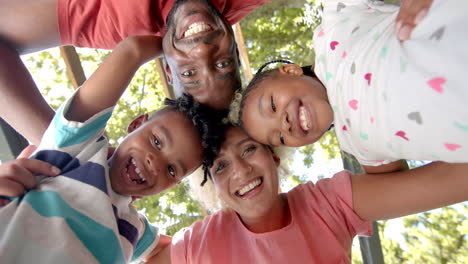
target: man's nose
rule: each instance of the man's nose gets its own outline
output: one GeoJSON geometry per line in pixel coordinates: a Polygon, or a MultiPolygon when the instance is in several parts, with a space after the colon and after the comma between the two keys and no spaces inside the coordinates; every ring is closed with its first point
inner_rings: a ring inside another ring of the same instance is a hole
{"type": "Polygon", "coordinates": [[[202,41],[199,43],[189,51],[191,57],[198,58],[212,54],[215,51],[216,47],[217,46],[210,43],[206,43],[203,41],[202,41]]]}

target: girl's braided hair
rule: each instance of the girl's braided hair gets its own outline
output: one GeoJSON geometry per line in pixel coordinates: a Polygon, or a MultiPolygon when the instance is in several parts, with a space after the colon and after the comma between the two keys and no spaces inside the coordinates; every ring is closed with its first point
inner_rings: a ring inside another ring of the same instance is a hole
{"type": "Polygon", "coordinates": [[[194,100],[192,95],[184,93],[182,96],[176,99],[172,99],[166,98],[164,104],[173,108],[177,111],[185,114],[188,119],[192,121],[193,124],[200,134],[203,151],[203,158],[202,165],[204,173],[204,178],[201,184],[203,186],[207,180],[208,177],[212,178],[209,170],[213,165],[214,161],[218,154],[222,143],[225,141],[224,133],[227,127],[222,121],[227,114],[227,110],[221,111],[214,110],[211,108],[194,100]]]}

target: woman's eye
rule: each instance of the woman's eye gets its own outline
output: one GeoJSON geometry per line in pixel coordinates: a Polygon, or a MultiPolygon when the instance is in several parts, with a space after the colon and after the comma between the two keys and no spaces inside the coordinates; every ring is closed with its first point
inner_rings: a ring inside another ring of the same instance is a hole
{"type": "Polygon", "coordinates": [[[215,169],[215,173],[221,172],[226,166],[227,165],[223,162],[219,162],[216,166],[215,169]]]}
{"type": "Polygon", "coordinates": [[[225,61],[224,61],[216,63],[216,67],[220,68],[221,69],[228,67],[231,63],[231,61],[229,60],[225,61]]]}
{"type": "Polygon", "coordinates": [[[154,144],[156,147],[156,148],[160,150],[161,148],[161,144],[160,140],[156,137],[154,137],[154,144]]]}
{"type": "Polygon", "coordinates": [[[284,138],[282,134],[279,134],[279,139],[281,144],[284,145],[285,145],[285,143],[284,138]]]}
{"type": "Polygon", "coordinates": [[[185,77],[190,77],[194,75],[195,73],[195,71],[193,70],[188,70],[181,73],[181,75],[185,77]]]}
{"type": "Polygon", "coordinates": [[[242,156],[244,156],[256,150],[257,148],[257,146],[253,145],[251,145],[246,148],[245,149],[242,154],[242,156]]]}
{"type": "Polygon", "coordinates": [[[274,113],[275,111],[276,113],[276,106],[274,102],[272,95],[270,98],[271,98],[271,107],[274,113]]]}
{"type": "Polygon", "coordinates": [[[176,175],[174,167],[171,165],[170,164],[167,168],[169,173],[172,177],[175,177],[176,175]]]}

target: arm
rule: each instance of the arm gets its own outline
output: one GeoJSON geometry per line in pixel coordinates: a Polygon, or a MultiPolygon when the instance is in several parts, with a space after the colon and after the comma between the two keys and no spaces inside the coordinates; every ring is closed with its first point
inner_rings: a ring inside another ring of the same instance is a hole
{"type": "Polygon", "coordinates": [[[411,170],[388,173],[355,175],[351,177],[353,194],[354,209],[359,216],[366,220],[377,220],[394,218],[425,211],[457,203],[468,200],[468,163],[455,164],[440,162],[433,162],[433,163],[411,170]]]}
{"type": "Polygon", "coordinates": [[[139,36],[128,38],[118,44],[114,50],[105,60],[87,81],[83,85],[77,93],[69,110],[66,117],[70,120],[82,122],[87,120],[95,114],[105,109],[115,105],[130,82],[133,76],[140,66],[152,58],[161,54],[161,38],[153,36],[139,36]]]}
{"type": "Polygon", "coordinates": [[[362,166],[365,172],[369,174],[386,173],[388,173],[400,171],[404,171],[409,169],[407,162],[404,160],[400,160],[386,164],[378,166],[362,166]]]}

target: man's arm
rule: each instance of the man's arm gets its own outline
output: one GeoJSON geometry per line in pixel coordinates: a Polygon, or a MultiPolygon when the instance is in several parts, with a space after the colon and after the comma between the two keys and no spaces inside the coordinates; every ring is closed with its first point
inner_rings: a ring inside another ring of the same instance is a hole
{"type": "Polygon", "coordinates": [[[154,36],[140,36],[136,37],[130,37],[120,42],[114,50],[105,60],[93,74],[82,86],[77,93],[67,114],[67,119],[75,121],[84,122],[95,114],[105,109],[115,105],[130,82],[133,76],[140,66],[149,60],[161,54],[161,38],[154,36]]]}
{"type": "Polygon", "coordinates": [[[366,220],[377,220],[394,218],[425,211],[461,202],[468,200],[468,163],[462,163],[458,164],[439,162],[432,163],[415,169],[390,173],[353,175],[351,178],[353,193],[353,199],[354,209],[359,216],[366,220]]]}

